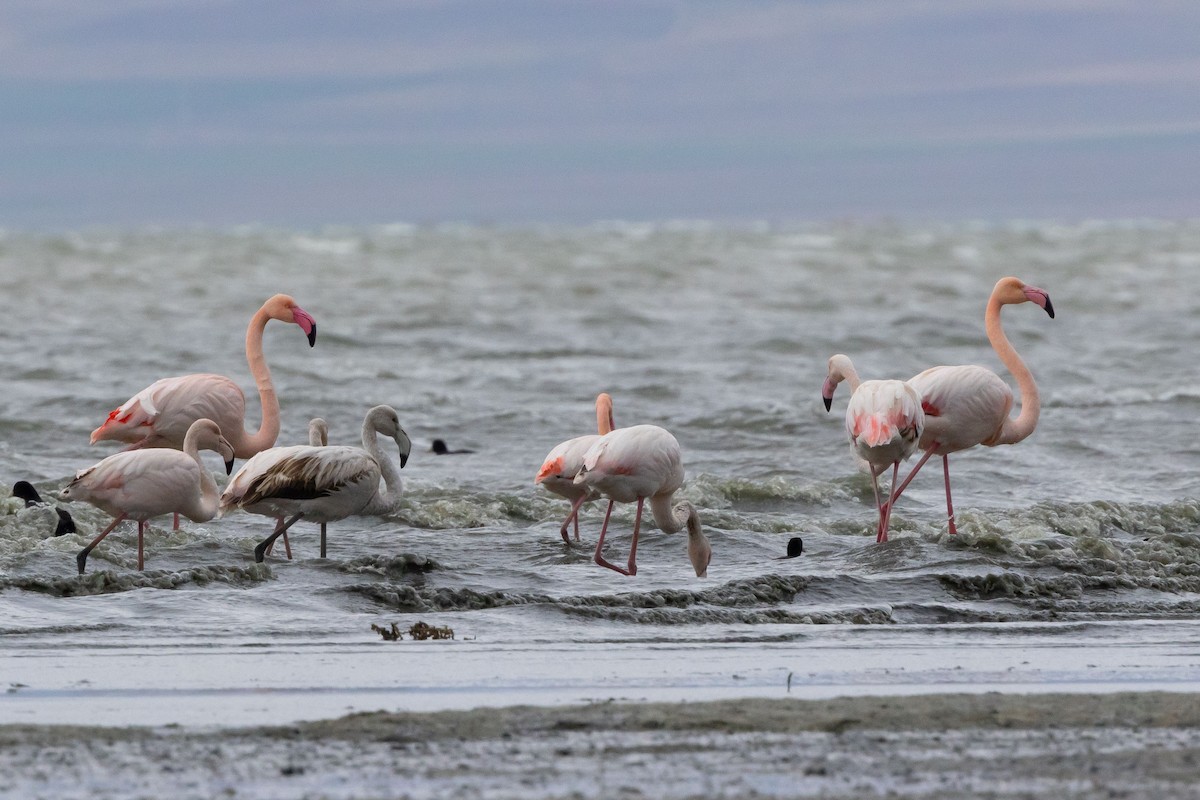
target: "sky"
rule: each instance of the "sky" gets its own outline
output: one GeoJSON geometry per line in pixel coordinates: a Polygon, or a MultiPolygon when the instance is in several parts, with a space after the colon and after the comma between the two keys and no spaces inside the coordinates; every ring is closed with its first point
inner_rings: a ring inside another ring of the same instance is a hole
{"type": "Polygon", "coordinates": [[[1200,4],[1194,0],[700,0],[433,0],[396,3],[298,0],[5,0],[0,5],[0,229],[259,224],[301,226],[390,223],[583,224],[599,220],[708,219],[722,221],[1061,219],[1200,216],[1200,4]]]}

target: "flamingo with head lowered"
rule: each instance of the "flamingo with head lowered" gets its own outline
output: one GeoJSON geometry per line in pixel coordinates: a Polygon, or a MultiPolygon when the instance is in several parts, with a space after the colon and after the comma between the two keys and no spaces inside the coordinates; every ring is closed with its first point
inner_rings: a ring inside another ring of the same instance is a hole
{"type": "Polygon", "coordinates": [[[75,478],[58,495],[64,501],[83,500],[115,516],[114,521],[77,555],[78,574],[83,574],[89,553],[126,517],[138,521],[138,570],[144,567],[144,533],[148,520],[167,513],[181,514],[196,522],[211,520],[216,515],[218,507],[218,489],[212,476],[200,459],[199,449],[217,451],[224,458],[227,473],[231,471],[234,457],[233,447],[222,435],[216,422],[202,419],[192,423],[184,439],[182,452],[168,449],[135,450],[119,452],[76,474],[75,478]]]}
{"type": "Polygon", "coordinates": [[[683,501],[672,507],[673,494],[683,485],[684,475],[679,444],[673,435],[661,427],[650,425],[639,425],[614,430],[598,439],[585,455],[583,467],[574,479],[575,484],[610,498],[594,557],[597,564],[627,575],[637,575],[636,553],[644,502],[649,499],[654,519],[665,533],[674,533],[686,527],[688,532],[687,553],[697,576],[704,577],[711,558],[711,547],[702,530],[699,515],[691,502],[683,501]],[[614,502],[638,504],[627,566],[623,568],[604,559],[602,550],[614,502]]]}
{"type": "Polygon", "coordinates": [[[588,434],[565,441],[555,446],[548,454],[535,479],[535,483],[539,483],[548,490],[572,501],[572,506],[560,529],[563,541],[569,543],[568,530],[574,520],[574,539],[579,542],[578,514],[583,502],[599,498],[598,493],[574,482],[575,477],[583,467],[584,456],[601,436],[610,432],[615,428],[612,398],[608,393],[599,393],[595,404],[598,434],[588,434]]]}
{"type": "Polygon", "coordinates": [[[1001,308],[1006,305],[1030,302],[1041,308],[1053,319],[1055,311],[1045,290],[1027,284],[1015,277],[1004,277],[997,282],[987,303],[985,314],[985,330],[990,343],[1002,362],[1016,380],[1021,397],[1021,411],[1015,418],[1009,416],[1014,400],[1011,388],[992,370],[975,365],[933,367],[911,378],[909,382],[921,396],[927,424],[918,444],[924,454],[885,505],[888,510],[925,463],[935,455],[942,457],[950,534],[956,533],[948,467],[948,455],[978,445],[990,446],[1019,443],[1034,432],[1040,415],[1040,397],[1034,377],[1005,334],[1001,322],[1001,308]]]}
{"type": "Polygon", "coordinates": [[[877,541],[887,541],[891,506],[880,501],[878,477],[888,466],[892,467],[892,488],[896,488],[899,463],[909,458],[916,449],[925,424],[925,416],[919,395],[909,383],[898,380],[871,380],[862,382],[850,359],[839,353],[829,359],[826,379],[821,393],[826,409],[830,410],[834,393],[838,384],[844,380],[850,384],[851,397],[846,410],[845,425],[854,452],[868,464],[879,514],[877,541]]]}
{"type": "MultiPolygon", "coordinates": [[[[390,437],[398,444],[401,469],[411,453],[411,440],[400,426],[395,409],[382,404],[369,410],[362,428],[362,447],[302,445],[269,449],[249,459],[231,480],[220,498],[221,515],[237,508],[278,519],[274,532],[255,547],[255,560],[262,563],[267,549],[299,519],[322,524],[340,520],[352,515],[380,515],[389,513],[399,505],[401,488],[400,476],[395,464],[381,449],[377,440],[377,432],[390,437]]],[[[321,557],[326,555],[325,539],[322,534],[321,557]]]]}

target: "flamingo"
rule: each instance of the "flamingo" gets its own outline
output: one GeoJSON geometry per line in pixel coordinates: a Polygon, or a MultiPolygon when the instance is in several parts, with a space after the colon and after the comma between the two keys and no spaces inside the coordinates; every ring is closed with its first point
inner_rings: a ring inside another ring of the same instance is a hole
{"type": "Polygon", "coordinates": [[[73,518],[68,511],[62,508],[45,503],[33,485],[27,481],[22,480],[16,482],[12,489],[12,496],[24,501],[25,508],[44,508],[48,510],[43,513],[50,514],[49,508],[53,510],[52,520],[55,526],[52,536],[56,537],[70,533],[76,533],[76,528],[73,518]]]}
{"type": "Polygon", "coordinates": [[[235,508],[278,519],[274,532],[255,547],[255,562],[262,562],[267,548],[301,518],[322,524],[321,557],[326,557],[325,523],[340,520],[352,515],[382,515],[394,510],[399,504],[401,485],[399,473],[391,459],[382,452],[377,441],[377,432],[392,437],[398,444],[401,468],[405,465],[411,451],[411,440],[400,426],[396,412],[390,406],[380,405],[367,412],[362,431],[362,447],[336,446],[315,447],[310,445],[270,448],[249,459],[231,480],[220,499],[221,515],[235,508]],[[379,488],[382,477],[386,488],[379,488]]]}
{"type": "Polygon", "coordinates": [[[193,422],[184,438],[182,452],[168,449],[130,450],[117,453],[80,472],[57,496],[62,501],[83,500],[115,516],[113,522],[79,553],[76,559],[79,573],[84,574],[88,554],[126,517],[138,521],[138,571],[144,568],[144,532],[149,519],[168,513],[179,513],[196,522],[210,521],[218,511],[218,491],[215,481],[200,459],[199,450],[206,449],[218,452],[224,460],[227,474],[233,469],[234,449],[214,421],[203,419],[193,422]]]}
{"type": "Polygon", "coordinates": [[[909,383],[898,380],[871,380],[862,382],[850,359],[841,353],[829,359],[822,395],[826,410],[830,410],[834,393],[838,384],[844,380],[850,384],[851,397],[846,410],[846,428],[854,452],[869,465],[876,505],[880,512],[876,542],[887,541],[891,506],[881,503],[877,477],[891,465],[893,473],[891,487],[896,487],[899,463],[909,458],[916,449],[925,424],[925,417],[920,396],[909,383]]]}
{"type": "Polygon", "coordinates": [[[935,454],[942,457],[950,534],[957,534],[951,496],[948,455],[977,445],[992,446],[1018,443],[1033,434],[1040,415],[1040,397],[1034,377],[1006,336],[1001,325],[1001,310],[1004,305],[1032,302],[1054,319],[1055,312],[1047,293],[1040,288],[1029,286],[1016,277],[1004,277],[997,282],[989,298],[985,313],[985,330],[990,343],[1002,362],[1016,380],[1021,397],[1021,411],[1015,419],[1009,416],[1013,403],[1013,391],[996,373],[984,367],[975,365],[931,367],[908,381],[920,394],[927,424],[918,444],[924,454],[885,505],[890,507],[925,463],[935,454]]]}
{"type": "Polygon", "coordinates": [[[699,515],[691,502],[683,501],[672,507],[673,496],[682,485],[684,477],[679,444],[673,435],[661,427],[650,425],[638,425],[614,430],[599,438],[585,455],[583,467],[574,479],[574,483],[608,497],[609,503],[594,558],[597,564],[627,575],[636,575],[636,551],[644,501],[649,498],[653,517],[664,532],[673,534],[686,526],[688,533],[688,555],[698,577],[704,577],[711,558],[711,547],[701,528],[699,515]],[[638,503],[627,569],[611,563],[602,557],[602,548],[614,502],[638,503]]]}
{"type": "Polygon", "coordinates": [[[222,435],[233,445],[236,458],[245,459],[274,445],[280,430],[279,415],[280,407],[262,349],[263,335],[267,322],[272,319],[299,325],[313,347],[316,340],[316,322],[290,296],[277,294],[266,301],[251,318],[247,331],[245,344],[248,366],[257,384],[263,414],[259,429],[251,435],[244,427],[246,401],[242,390],[229,378],[214,374],[193,374],[161,379],[141,391],[110,413],[106,421],[91,433],[90,441],[114,440],[129,443],[129,449],[163,447],[181,449],[185,435],[194,421],[201,418],[211,419],[219,425],[222,435]]]}
{"type": "Polygon", "coordinates": [[[550,491],[572,501],[570,512],[560,527],[560,533],[564,542],[569,543],[568,529],[574,520],[575,541],[579,541],[578,511],[584,502],[598,498],[599,494],[574,483],[574,479],[582,467],[584,456],[600,437],[614,430],[613,407],[611,396],[607,393],[600,393],[597,397],[595,403],[598,433],[573,438],[556,445],[547,456],[534,481],[550,491]]]}

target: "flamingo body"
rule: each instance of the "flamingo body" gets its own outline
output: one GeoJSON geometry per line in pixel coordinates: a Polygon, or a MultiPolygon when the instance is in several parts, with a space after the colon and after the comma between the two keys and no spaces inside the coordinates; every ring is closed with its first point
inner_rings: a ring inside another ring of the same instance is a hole
{"type": "Polygon", "coordinates": [[[79,473],[59,494],[59,499],[65,501],[83,500],[116,517],[113,523],[82,552],[77,560],[82,575],[88,552],[120,521],[127,518],[139,522],[139,570],[143,567],[142,540],[145,524],[151,518],[170,513],[180,514],[196,522],[211,520],[218,511],[218,494],[215,481],[200,459],[199,450],[203,448],[218,451],[225,460],[227,472],[231,469],[234,456],[232,445],[222,436],[216,422],[204,419],[194,422],[185,437],[183,451],[160,449],[123,451],[112,455],[79,473]]]}
{"type": "Polygon", "coordinates": [[[943,455],[986,443],[998,435],[1008,417],[1014,401],[1013,391],[995,372],[978,365],[932,367],[909,379],[920,394],[923,408],[930,419],[920,444],[922,450],[931,450],[937,455],[943,455]]]}

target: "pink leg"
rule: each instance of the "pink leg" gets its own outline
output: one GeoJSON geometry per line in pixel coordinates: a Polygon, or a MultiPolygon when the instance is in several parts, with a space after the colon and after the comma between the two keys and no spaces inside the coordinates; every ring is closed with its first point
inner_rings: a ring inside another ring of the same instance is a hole
{"type": "Polygon", "coordinates": [[[560,527],[560,534],[565,542],[569,543],[568,529],[573,519],[575,524],[575,539],[579,541],[578,528],[578,521],[577,516],[581,506],[586,500],[586,495],[582,495],[573,502],[570,512],[560,527]]]}
{"type": "MultiPolygon", "coordinates": [[[[327,523],[321,523],[320,528],[320,556],[322,559],[326,558],[326,545],[327,523]]],[[[284,536],[285,548],[287,549],[289,559],[291,558],[290,549],[287,539],[286,532],[284,536]]]]}
{"type": "Polygon", "coordinates": [[[146,522],[138,520],[138,570],[141,571],[144,569],[144,531],[146,522]]]}
{"type": "Polygon", "coordinates": [[[595,563],[626,575],[630,574],[626,569],[615,565],[603,558],[602,553],[603,543],[605,538],[610,517],[614,502],[610,500],[608,508],[597,545],[594,557],[595,563]]]}
{"type": "Polygon", "coordinates": [[[173,516],[173,530],[179,530],[180,526],[180,515],[177,511],[173,516]]]}
{"type": "Polygon", "coordinates": [[[114,519],[112,523],[106,528],[87,546],[77,555],[77,561],[78,571],[80,575],[84,574],[86,561],[92,549],[96,546],[122,521],[126,518],[126,514],[122,513],[114,519]]]}
{"type": "Polygon", "coordinates": [[[889,500],[885,503],[885,507],[890,508],[896,499],[897,500],[917,473],[933,454],[933,450],[925,451],[925,453],[898,488],[893,487],[889,500]]]}
{"type": "MultiPolygon", "coordinates": [[[[285,527],[283,535],[283,540],[285,548],[285,553],[288,560],[292,560],[292,553],[286,527],[285,527]]],[[[268,546],[265,552],[266,555],[270,555],[273,550],[273,542],[268,546]]],[[[283,524],[284,518],[277,518],[277,526],[283,524]]],[[[324,550],[322,550],[322,557],[324,557],[324,550]]],[[[324,544],[324,540],[322,540],[322,544],[324,544]]]]}
{"type": "Polygon", "coordinates": [[[948,456],[943,456],[946,498],[947,504],[947,511],[949,523],[949,532],[952,536],[957,534],[951,497],[950,480],[948,464],[948,456]]]}
{"type": "Polygon", "coordinates": [[[884,525],[884,517],[885,513],[884,508],[880,501],[880,497],[878,485],[878,478],[873,466],[871,470],[871,475],[876,507],[879,513],[879,518],[877,524],[877,543],[886,541],[886,533],[884,525]]]}
{"type": "Polygon", "coordinates": [[[639,497],[637,503],[637,509],[629,559],[627,563],[628,569],[627,575],[633,576],[637,574],[636,559],[636,552],[640,528],[640,521],[643,513],[644,497],[639,497]]]}
{"type": "Polygon", "coordinates": [[[290,546],[290,542],[288,537],[287,528],[285,528],[282,536],[285,548],[285,553],[288,560],[292,560],[292,552],[290,546]]]}
{"type": "MultiPolygon", "coordinates": [[[[888,531],[890,527],[890,518],[893,507],[892,502],[894,496],[889,490],[889,499],[881,508],[881,534],[882,538],[878,541],[888,541],[888,531]]],[[[892,488],[896,487],[897,483],[899,462],[893,462],[893,477],[891,483],[892,488]]]]}

